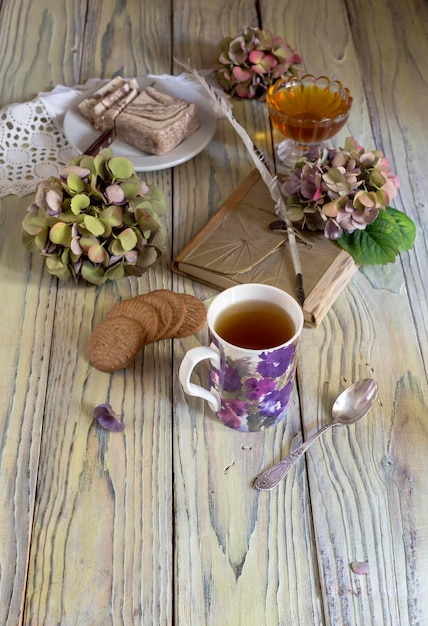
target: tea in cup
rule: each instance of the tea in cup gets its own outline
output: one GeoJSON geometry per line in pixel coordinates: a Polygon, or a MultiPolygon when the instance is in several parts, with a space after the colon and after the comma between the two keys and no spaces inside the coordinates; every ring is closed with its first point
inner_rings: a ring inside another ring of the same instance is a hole
{"type": "Polygon", "coordinates": [[[180,366],[179,378],[185,392],[190,395],[203,398],[226,426],[241,431],[259,431],[269,426],[278,424],[287,414],[291,398],[295,376],[298,344],[304,321],[302,309],[294,298],[279,288],[270,285],[249,283],[228,288],[215,297],[208,309],[207,316],[209,339],[209,347],[201,346],[188,350],[180,366]],[[210,389],[192,383],[190,379],[196,364],[207,360],[210,389]]]}

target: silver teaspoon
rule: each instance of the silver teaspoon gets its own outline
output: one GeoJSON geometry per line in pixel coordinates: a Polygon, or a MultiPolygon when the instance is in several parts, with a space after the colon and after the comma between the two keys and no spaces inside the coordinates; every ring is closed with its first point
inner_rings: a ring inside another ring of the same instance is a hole
{"type": "Polygon", "coordinates": [[[376,399],[378,394],[378,386],[376,381],[372,379],[363,379],[356,382],[344,390],[338,397],[334,403],[332,410],[332,421],[321,428],[287,457],[258,476],[254,483],[255,487],[261,490],[269,490],[274,488],[286,475],[289,471],[312,444],[316,440],[329,429],[337,425],[347,425],[355,423],[362,419],[368,413],[376,399]]]}

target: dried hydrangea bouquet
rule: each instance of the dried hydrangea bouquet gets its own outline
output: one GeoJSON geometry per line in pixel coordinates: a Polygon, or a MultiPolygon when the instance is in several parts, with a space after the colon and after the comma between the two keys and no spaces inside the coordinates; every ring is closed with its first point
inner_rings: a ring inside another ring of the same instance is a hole
{"type": "Polygon", "coordinates": [[[366,151],[353,137],[347,137],[343,148],[332,150],[318,148],[298,161],[295,168],[281,185],[281,191],[286,201],[286,208],[289,219],[298,227],[324,231],[325,236],[335,241],[352,256],[358,264],[383,264],[394,262],[399,253],[410,249],[414,244],[416,229],[412,220],[402,212],[391,207],[390,203],[396,195],[399,187],[399,179],[391,170],[389,162],[380,150],[366,151]]]}
{"type": "Polygon", "coordinates": [[[217,56],[213,63],[213,67],[220,85],[227,94],[241,98],[258,99],[263,100],[270,85],[278,79],[300,74],[302,70],[302,58],[282,37],[274,36],[270,31],[249,27],[245,27],[233,37],[226,37],[219,43],[217,56]]]}
{"type": "Polygon", "coordinates": [[[166,231],[159,217],[164,213],[166,205],[163,194],[159,189],[151,188],[138,177],[130,160],[125,157],[113,156],[111,148],[106,148],[95,157],[83,155],[74,158],[61,172],[59,178],[52,177],[39,184],[34,203],[30,205],[22,224],[22,238],[25,245],[30,251],[39,253],[44,257],[47,270],[60,279],[82,279],[97,286],[109,280],[116,280],[128,275],[139,276],[165,252],[166,231]]]}

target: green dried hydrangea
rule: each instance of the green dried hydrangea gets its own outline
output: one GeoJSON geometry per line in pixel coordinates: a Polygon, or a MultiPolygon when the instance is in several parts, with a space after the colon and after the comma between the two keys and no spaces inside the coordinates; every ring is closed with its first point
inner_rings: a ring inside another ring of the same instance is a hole
{"type": "Polygon", "coordinates": [[[90,283],[98,285],[110,280],[116,280],[128,275],[139,276],[165,252],[166,230],[159,218],[165,213],[166,205],[163,193],[158,188],[151,188],[137,176],[130,160],[125,157],[115,156],[110,148],[106,148],[95,157],[83,155],[74,158],[61,172],[59,178],[53,177],[39,183],[34,202],[30,206],[22,224],[22,241],[31,252],[37,252],[44,256],[47,270],[62,280],[73,278],[77,281],[81,278],[90,283]]]}

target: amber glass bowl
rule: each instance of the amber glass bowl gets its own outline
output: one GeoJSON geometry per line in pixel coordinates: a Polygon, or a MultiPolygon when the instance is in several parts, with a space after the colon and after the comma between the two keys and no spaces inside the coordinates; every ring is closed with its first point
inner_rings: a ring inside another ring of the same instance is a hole
{"type": "Polygon", "coordinates": [[[316,78],[311,75],[305,75],[301,78],[296,77],[286,80],[280,80],[270,87],[266,99],[269,115],[272,123],[283,136],[297,142],[309,145],[319,143],[334,136],[344,125],[348,118],[352,103],[352,99],[349,89],[345,87],[338,81],[332,81],[324,76],[316,78]]]}
{"type": "Polygon", "coordinates": [[[348,88],[344,87],[341,82],[330,80],[327,76],[315,77],[307,73],[305,76],[276,81],[268,90],[266,101],[269,116],[273,125],[288,141],[284,142],[278,146],[278,159],[288,167],[292,167],[297,159],[315,145],[320,144],[333,137],[345,124],[348,119],[353,99],[348,88]]]}

